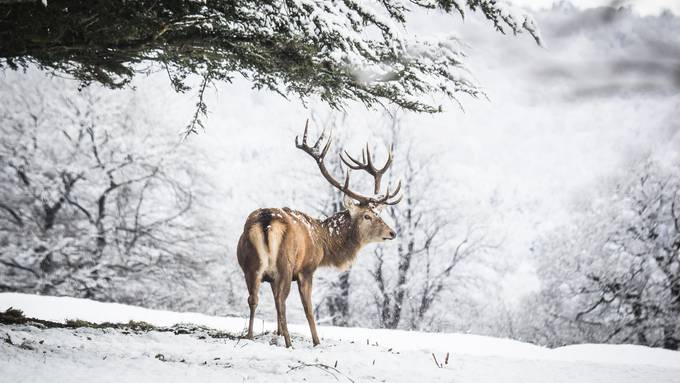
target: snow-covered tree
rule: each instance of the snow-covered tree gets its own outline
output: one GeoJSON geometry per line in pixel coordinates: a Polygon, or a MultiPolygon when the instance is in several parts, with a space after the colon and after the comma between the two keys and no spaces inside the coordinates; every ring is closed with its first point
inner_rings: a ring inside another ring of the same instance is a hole
{"type": "Polygon", "coordinates": [[[181,308],[196,302],[188,292],[209,289],[213,281],[206,276],[218,250],[210,228],[204,227],[197,215],[206,186],[190,162],[197,159],[187,146],[179,145],[144,122],[134,119],[134,99],[116,100],[106,97],[105,92],[92,88],[78,92],[62,80],[39,83],[40,92],[20,82],[6,84],[11,91],[3,93],[0,129],[3,139],[0,147],[0,289],[48,294],[62,294],[154,306],[181,308]]]}
{"type": "Polygon", "coordinates": [[[635,343],[678,350],[680,339],[680,167],[676,164],[668,167],[653,160],[633,171],[630,177],[617,184],[608,197],[602,197],[589,204],[573,225],[563,228],[540,241],[535,250],[544,286],[539,295],[541,312],[536,315],[540,323],[535,329],[544,342],[561,343],[580,341],[624,343],[635,343]]]}
{"type": "MultiPolygon", "coordinates": [[[[166,71],[176,91],[188,91],[186,78],[195,73],[204,78],[199,90],[200,95],[211,81],[230,81],[236,76],[242,76],[252,82],[255,88],[266,88],[283,95],[295,95],[304,99],[314,94],[335,108],[341,106],[348,100],[357,100],[369,105],[386,101],[414,111],[435,112],[441,108],[437,101],[424,101],[422,96],[442,95],[453,98],[458,92],[476,95],[480,92],[463,67],[464,56],[460,42],[454,37],[439,39],[418,38],[406,30],[408,14],[420,10],[430,10],[463,16],[466,10],[481,12],[498,31],[517,34],[525,30],[540,43],[539,31],[531,17],[502,0],[391,0],[362,2],[351,0],[301,0],[239,1],[209,0],[159,1],[155,0],[93,2],[82,0],[51,0],[47,2],[11,2],[0,5],[0,67],[16,69],[33,64],[45,70],[69,75],[86,83],[97,82],[113,88],[124,86],[137,74],[153,71],[166,71]]],[[[201,95],[192,129],[205,109],[201,95]]]]}
{"type": "Polygon", "coordinates": [[[492,246],[483,229],[461,219],[443,196],[439,194],[439,185],[447,182],[436,172],[435,155],[424,156],[415,154],[412,137],[405,137],[397,111],[389,119],[385,141],[392,143],[395,154],[395,173],[400,173],[403,181],[403,199],[398,206],[389,206],[385,214],[393,221],[394,228],[398,235],[394,242],[374,249],[374,264],[369,272],[372,277],[370,289],[374,292],[373,298],[380,327],[418,329],[429,328],[435,318],[430,315],[433,307],[443,294],[453,286],[452,277],[463,261],[472,256],[479,255],[492,246]]]}

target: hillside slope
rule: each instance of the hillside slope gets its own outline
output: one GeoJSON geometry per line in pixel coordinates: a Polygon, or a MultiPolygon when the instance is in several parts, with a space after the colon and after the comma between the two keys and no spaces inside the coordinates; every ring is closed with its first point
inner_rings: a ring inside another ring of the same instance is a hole
{"type": "MultiPolygon", "coordinates": [[[[28,325],[0,325],[0,369],[3,382],[83,382],[96,378],[98,382],[182,382],[190,381],[263,382],[275,379],[279,382],[318,381],[363,382],[367,381],[410,382],[416,381],[500,382],[680,382],[680,352],[625,345],[575,345],[552,350],[512,340],[461,334],[442,334],[354,328],[319,327],[323,345],[313,348],[305,325],[292,325],[294,349],[285,349],[281,340],[270,332],[274,325],[269,322],[258,322],[258,337],[252,341],[230,336],[213,337],[208,330],[196,329],[183,331],[181,326],[172,331],[138,331],[116,328],[42,328],[28,325]],[[433,354],[442,366],[435,365],[433,354]],[[448,364],[442,364],[448,352],[448,364]]],[[[242,318],[221,318],[192,313],[177,313],[81,299],[2,293],[0,297],[0,312],[13,307],[24,311],[25,316],[60,322],[69,319],[80,319],[97,323],[143,321],[159,326],[172,326],[178,323],[200,325],[238,335],[242,333],[246,320],[242,318]]]]}

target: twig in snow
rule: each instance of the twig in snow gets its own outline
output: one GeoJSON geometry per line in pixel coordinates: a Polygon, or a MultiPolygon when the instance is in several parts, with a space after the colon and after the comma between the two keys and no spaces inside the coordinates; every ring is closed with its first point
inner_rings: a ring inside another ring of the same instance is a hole
{"type": "MultiPolygon", "coordinates": [[[[288,373],[295,370],[301,369],[305,367],[315,367],[325,372],[334,377],[336,381],[340,381],[336,373],[348,380],[350,382],[355,383],[353,379],[339,371],[337,368],[320,363],[311,363],[313,364],[303,362],[298,360],[299,365],[290,367],[290,369],[286,372],[288,373]]],[[[337,366],[337,360],[336,363],[337,366]]]]}
{"type": "Polygon", "coordinates": [[[439,362],[438,361],[434,353],[432,353],[432,356],[435,363],[439,368],[443,368],[444,365],[448,365],[450,353],[448,351],[445,356],[443,364],[439,362]]]}
{"type": "Polygon", "coordinates": [[[432,356],[434,360],[434,362],[438,368],[442,368],[442,365],[438,362],[436,357],[434,353],[432,353],[432,356]]]}

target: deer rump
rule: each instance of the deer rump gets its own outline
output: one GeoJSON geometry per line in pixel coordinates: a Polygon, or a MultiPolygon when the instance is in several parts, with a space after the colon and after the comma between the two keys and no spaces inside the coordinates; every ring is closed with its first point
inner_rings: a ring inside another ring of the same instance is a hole
{"type": "Polygon", "coordinates": [[[312,245],[312,230],[313,220],[303,213],[287,209],[264,208],[252,212],[248,217],[238,244],[237,255],[238,261],[244,272],[253,273],[250,277],[265,282],[273,282],[282,277],[296,282],[298,274],[308,268],[314,270],[321,260],[323,254],[316,254],[312,245]],[[307,254],[306,258],[297,256],[302,251],[307,254]],[[280,275],[283,270],[286,275],[280,275]]]}

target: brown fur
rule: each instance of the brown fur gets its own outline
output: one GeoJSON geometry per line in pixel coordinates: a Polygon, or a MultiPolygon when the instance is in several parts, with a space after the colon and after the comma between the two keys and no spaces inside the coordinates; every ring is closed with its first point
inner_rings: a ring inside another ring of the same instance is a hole
{"type": "Polygon", "coordinates": [[[361,247],[366,244],[394,238],[395,234],[372,208],[358,206],[349,204],[347,210],[336,214],[322,221],[311,217],[303,213],[285,208],[281,209],[271,208],[254,210],[247,218],[237,249],[238,261],[244,273],[249,293],[250,319],[247,337],[251,337],[260,284],[265,281],[271,284],[277,310],[278,333],[284,336],[287,348],[291,346],[285,315],[285,302],[290,290],[291,281],[297,281],[305,313],[310,326],[314,345],[319,344],[311,303],[311,295],[313,274],[319,266],[334,266],[340,268],[346,268],[352,263],[361,247]]]}

